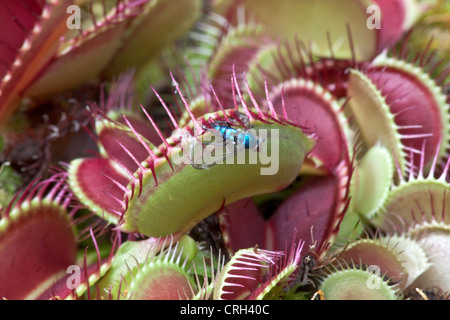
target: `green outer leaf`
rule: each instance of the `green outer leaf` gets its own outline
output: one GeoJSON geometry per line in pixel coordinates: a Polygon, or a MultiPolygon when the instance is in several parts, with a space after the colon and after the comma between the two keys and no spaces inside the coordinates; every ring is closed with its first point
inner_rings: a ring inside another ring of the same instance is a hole
{"type": "Polygon", "coordinates": [[[138,271],[136,275],[132,280],[129,287],[128,299],[133,300],[171,300],[190,299],[193,295],[192,289],[195,289],[195,283],[191,276],[187,273],[185,269],[176,263],[169,261],[163,261],[157,260],[146,264],[138,271]]]}
{"type": "Polygon", "coordinates": [[[339,255],[339,258],[344,260],[349,264],[359,264],[367,266],[375,266],[379,269],[380,273],[392,283],[396,283],[399,287],[404,288],[409,275],[407,270],[403,264],[401,259],[395,247],[389,246],[383,242],[375,239],[361,239],[350,243],[339,255]]]}
{"type": "Polygon", "coordinates": [[[400,299],[396,291],[395,287],[390,286],[376,274],[367,271],[354,268],[339,270],[334,271],[324,279],[319,287],[319,289],[323,291],[325,300],[395,300],[400,299]]]}
{"type": "Polygon", "coordinates": [[[359,189],[357,193],[357,200],[355,206],[355,210],[359,213],[370,219],[380,210],[385,202],[389,192],[390,186],[392,185],[394,176],[394,165],[392,157],[387,149],[380,145],[374,145],[363,157],[359,165],[359,189]]]}
{"type": "Polygon", "coordinates": [[[125,31],[127,21],[123,21],[119,24],[104,27],[102,31],[85,40],[82,44],[57,57],[44,71],[37,80],[33,81],[27,89],[26,94],[35,97],[47,96],[65,91],[97,78],[99,73],[104,69],[108,67],[108,61],[113,58],[120,44],[120,37],[125,31]]]}
{"type": "MultiPolygon", "coordinates": [[[[152,174],[147,174],[143,179],[143,189],[140,197],[133,197],[124,216],[124,223],[119,227],[124,232],[139,232],[145,235],[158,237],[181,231],[188,231],[201,220],[211,214],[222,206],[250,196],[277,191],[284,188],[292,182],[299,172],[306,155],[313,147],[313,142],[298,127],[275,124],[264,124],[260,122],[254,122],[255,130],[268,129],[267,150],[271,150],[272,142],[269,135],[272,128],[278,130],[279,136],[279,169],[276,175],[261,175],[260,169],[270,165],[254,164],[230,164],[218,164],[208,169],[198,171],[191,166],[185,164],[174,166],[174,173],[167,161],[160,162],[156,168],[158,183],[156,187],[152,174]]],[[[177,147],[172,150],[168,157],[173,157],[174,152],[178,152],[182,149],[177,147]]]]}
{"type": "Polygon", "coordinates": [[[432,118],[435,111],[439,116],[442,128],[440,133],[439,151],[438,158],[446,160],[447,156],[447,151],[450,147],[450,105],[447,101],[447,96],[444,91],[435,81],[435,79],[422,68],[399,59],[390,58],[380,55],[373,62],[374,66],[385,67],[396,69],[415,79],[417,88],[422,88],[430,94],[429,110],[428,116],[432,118]],[[436,111],[434,108],[436,105],[436,111]]]}
{"type": "Polygon", "coordinates": [[[388,198],[383,208],[378,214],[378,216],[372,221],[384,231],[392,231],[413,225],[418,221],[423,221],[430,222],[434,220],[448,224],[450,221],[450,206],[448,205],[450,197],[449,184],[442,180],[426,179],[411,180],[413,181],[404,182],[390,191],[388,198]]]}
{"type": "Polygon", "coordinates": [[[402,235],[392,235],[392,236],[380,238],[380,241],[384,243],[391,248],[396,250],[398,256],[407,272],[408,276],[407,280],[405,284],[406,289],[411,283],[415,281],[418,277],[429,269],[431,265],[424,249],[419,244],[420,240],[419,240],[402,235]]]}
{"type": "MultiPolygon", "coordinates": [[[[110,294],[113,300],[114,299],[118,298],[119,286],[121,289],[121,294],[124,295],[127,289],[128,283],[131,278],[130,271],[135,275],[137,271],[134,269],[153,259],[162,250],[166,247],[179,240],[185,243],[177,250],[182,252],[185,245],[191,246],[190,240],[194,241],[186,235],[180,238],[182,234],[163,239],[151,238],[140,241],[128,241],[122,244],[116,253],[111,264],[111,267],[102,279],[99,281],[98,286],[101,299],[108,299],[110,294]]],[[[188,252],[195,254],[191,248],[187,248],[188,252]]],[[[182,257],[182,262],[186,259],[182,257]]]]}
{"type": "Polygon", "coordinates": [[[406,172],[406,153],[402,148],[401,137],[398,131],[398,128],[394,121],[394,116],[391,111],[380,91],[368,77],[360,71],[356,70],[350,70],[349,87],[349,95],[353,98],[349,101],[351,109],[361,130],[361,134],[367,147],[372,147],[378,143],[382,143],[391,152],[394,159],[398,164],[402,172],[406,172]]]}
{"type": "Polygon", "coordinates": [[[146,7],[144,13],[134,20],[128,30],[129,36],[123,42],[122,46],[104,71],[105,77],[110,77],[118,74],[131,67],[135,67],[140,68],[149,62],[159,54],[162,50],[187,32],[200,16],[202,4],[201,0],[152,0],[146,7]]]}
{"type": "MultiPolygon", "coordinates": [[[[377,34],[380,30],[367,28],[367,22],[368,16],[365,11],[374,2],[367,0],[343,0],[339,1],[329,0],[322,0],[308,1],[302,0],[292,1],[244,0],[243,5],[247,21],[252,20],[262,24],[270,35],[275,39],[293,39],[297,37],[306,44],[311,46],[314,54],[321,56],[330,54],[330,46],[327,37],[328,32],[333,43],[333,51],[336,58],[350,58],[352,55],[347,27],[350,28],[356,59],[364,60],[373,58],[377,48],[377,34]]],[[[238,23],[239,15],[233,5],[232,10],[234,24],[238,23]]]]}

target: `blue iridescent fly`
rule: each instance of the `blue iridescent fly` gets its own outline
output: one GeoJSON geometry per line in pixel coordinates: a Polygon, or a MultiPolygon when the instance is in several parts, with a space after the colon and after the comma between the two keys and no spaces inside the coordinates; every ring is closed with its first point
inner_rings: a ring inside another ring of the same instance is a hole
{"type": "MultiPolygon", "coordinates": [[[[240,151],[246,149],[257,151],[259,151],[260,142],[258,137],[250,130],[252,127],[247,116],[239,112],[235,112],[239,120],[234,119],[230,119],[230,122],[220,120],[209,123],[208,126],[204,125],[201,127],[206,130],[211,130],[218,135],[221,139],[220,145],[226,147],[227,152],[220,156],[217,160],[210,163],[195,163],[191,160],[191,166],[196,169],[207,169],[218,163],[223,162],[223,159],[229,156],[234,156],[240,151]]],[[[211,144],[205,144],[210,146],[211,144]]]]}

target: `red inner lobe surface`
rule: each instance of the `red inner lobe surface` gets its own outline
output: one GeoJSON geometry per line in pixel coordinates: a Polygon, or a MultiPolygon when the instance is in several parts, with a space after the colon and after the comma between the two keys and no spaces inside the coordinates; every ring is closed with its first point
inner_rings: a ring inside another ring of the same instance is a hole
{"type": "Polygon", "coordinates": [[[238,76],[244,74],[247,69],[249,63],[256,53],[258,48],[257,44],[253,45],[249,44],[246,46],[233,48],[233,50],[224,57],[222,63],[217,66],[217,70],[213,76],[212,83],[220,101],[224,104],[233,104],[232,89],[233,84],[231,81],[231,76],[234,72],[238,76]]]}
{"type": "Polygon", "coordinates": [[[185,274],[181,273],[177,270],[174,270],[170,268],[159,268],[154,270],[153,270],[152,274],[147,277],[141,284],[137,292],[131,293],[136,299],[143,300],[168,300],[191,299],[192,295],[191,287],[188,279],[185,274]]]}
{"type": "Polygon", "coordinates": [[[99,138],[103,147],[110,157],[121,163],[124,166],[131,172],[137,171],[138,165],[128,153],[128,152],[139,162],[144,161],[149,155],[144,146],[135,138],[131,136],[126,132],[113,128],[103,128],[99,134],[99,138]]]}
{"type": "MultiPolygon", "coordinates": [[[[382,95],[386,98],[386,102],[390,107],[391,113],[395,115],[394,121],[399,127],[406,126],[417,125],[421,126],[420,128],[400,129],[399,132],[403,135],[432,134],[432,136],[424,138],[420,138],[402,139],[402,144],[417,150],[421,150],[425,139],[425,163],[428,163],[434,156],[438,145],[442,136],[442,123],[439,108],[431,92],[413,75],[392,67],[379,67],[369,71],[368,75],[381,91],[382,95]]],[[[418,160],[414,164],[419,165],[419,157],[414,157],[418,160]]]]}
{"type": "Polygon", "coordinates": [[[48,206],[42,206],[38,208],[33,208],[24,216],[13,222],[0,236],[0,297],[10,299],[24,299],[33,291],[51,277],[65,271],[69,265],[75,264],[76,254],[76,246],[75,237],[69,225],[69,220],[60,214],[59,209],[48,206]]]}
{"type": "Polygon", "coordinates": [[[226,244],[229,249],[234,253],[241,249],[251,248],[256,245],[260,248],[265,248],[264,238],[265,240],[265,226],[266,222],[251,198],[247,198],[229,205],[223,209],[223,213],[221,213],[221,228],[223,233],[227,235],[226,244]]]}
{"type": "MultiPolygon", "coordinates": [[[[312,156],[317,158],[330,170],[337,166],[342,159],[342,155],[344,150],[344,139],[336,114],[331,110],[330,103],[326,101],[320,96],[310,91],[310,89],[300,88],[289,88],[284,91],[284,100],[288,119],[309,128],[316,133],[318,138],[315,146],[311,153],[312,156]]],[[[273,98],[273,104],[277,113],[283,114],[282,105],[282,98],[280,94],[279,96],[273,98]]]]}
{"type": "Polygon", "coordinates": [[[239,258],[239,260],[233,261],[233,268],[227,272],[228,276],[225,280],[225,283],[222,289],[223,291],[220,298],[226,300],[242,300],[250,297],[251,293],[258,289],[264,280],[264,268],[256,266],[256,263],[254,257],[244,255],[239,258]],[[249,267],[248,263],[253,264],[253,265],[249,267]]]}
{"type": "Polygon", "coordinates": [[[124,186],[128,185],[129,180],[118,172],[116,168],[113,167],[113,161],[109,159],[99,158],[89,158],[83,160],[77,171],[77,182],[85,195],[97,205],[111,214],[117,216],[117,212],[121,212],[122,208],[120,204],[114,198],[121,200],[124,198],[124,192],[122,189],[112,182],[112,179],[124,186]]]}
{"type": "MultiPolygon", "coordinates": [[[[127,119],[135,130],[144,137],[151,143],[156,146],[162,143],[161,139],[153,126],[151,126],[150,122],[128,115],[127,114],[127,119]]],[[[118,120],[118,122],[124,125],[126,125],[126,123],[122,118],[118,120]]]]}
{"type": "Polygon", "coordinates": [[[275,212],[268,222],[273,237],[272,241],[274,246],[272,250],[287,250],[294,242],[305,241],[304,250],[306,250],[315,242],[315,248],[317,252],[330,238],[334,230],[333,227],[339,216],[339,188],[338,179],[333,176],[317,176],[312,177],[284,202],[275,212]]]}

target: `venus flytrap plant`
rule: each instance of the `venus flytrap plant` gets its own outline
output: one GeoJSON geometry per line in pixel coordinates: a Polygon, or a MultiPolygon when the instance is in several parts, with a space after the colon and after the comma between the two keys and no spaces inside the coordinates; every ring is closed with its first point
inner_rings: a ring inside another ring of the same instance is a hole
{"type": "Polygon", "coordinates": [[[323,256],[335,236],[342,218],[349,204],[349,192],[348,185],[352,171],[353,135],[344,112],[346,102],[338,102],[335,95],[322,87],[318,82],[301,78],[302,72],[308,65],[305,60],[297,58],[306,54],[300,50],[293,53],[289,48],[279,54],[264,59],[257,56],[254,59],[257,71],[249,70],[249,76],[263,72],[261,78],[267,76],[267,80],[259,83],[255,81],[243,82],[244,87],[251,88],[251,94],[245,98],[249,101],[263,101],[265,108],[274,110],[285,117],[293,118],[296,123],[312,128],[317,138],[316,146],[307,157],[301,171],[304,176],[313,173],[330,176],[313,178],[305,184],[304,189],[293,194],[298,185],[287,191],[278,193],[272,197],[268,195],[259,206],[282,200],[291,204],[284,211],[280,208],[269,212],[274,216],[266,222],[258,216],[258,209],[252,201],[241,201],[242,205],[232,205],[224,209],[221,215],[222,227],[229,248],[235,251],[246,243],[253,241],[264,248],[283,250],[290,241],[294,226],[299,230],[300,239],[307,242],[306,248],[316,242],[317,248],[323,256]],[[305,205],[303,196],[321,195],[325,191],[319,187],[312,189],[307,186],[315,180],[323,179],[322,188],[329,188],[330,196],[318,215],[322,217],[324,224],[316,221],[311,209],[314,205],[305,205]],[[239,235],[239,225],[250,221],[261,228],[254,228],[253,237],[239,235]],[[275,82],[284,78],[286,61],[291,65],[285,82],[275,82]],[[321,229],[324,225],[333,226],[326,230],[321,229]],[[276,84],[270,90],[268,83],[276,84]],[[292,59],[292,54],[296,54],[297,60],[292,59]],[[273,74],[281,74],[279,78],[273,76],[273,74]],[[316,226],[311,230],[312,225],[316,226]]]}
{"type": "Polygon", "coordinates": [[[337,259],[348,263],[359,264],[363,266],[376,266],[387,280],[388,278],[389,283],[397,285],[400,290],[404,291],[422,274],[430,267],[429,260],[425,252],[417,241],[404,235],[398,236],[382,236],[378,238],[370,239],[362,239],[354,241],[344,248],[343,251],[337,254],[337,259]]]}
{"type": "Polygon", "coordinates": [[[299,1],[280,4],[267,1],[244,0],[244,1],[231,0],[223,1],[217,5],[217,10],[225,16],[229,17],[229,21],[235,25],[241,20],[240,16],[244,15],[246,21],[254,21],[261,24],[272,38],[281,40],[292,39],[297,35],[306,43],[310,42],[316,56],[325,56],[329,54],[330,41],[334,41],[332,46],[336,58],[348,59],[356,53],[353,57],[359,60],[369,60],[373,58],[387,46],[390,46],[400,38],[403,32],[408,30],[419,14],[418,4],[414,1],[344,1],[337,3],[331,0],[323,0],[312,3],[308,1],[299,1]],[[383,17],[379,22],[380,27],[371,27],[369,14],[372,7],[376,7],[378,14],[375,19],[383,17]],[[345,41],[348,32],[351,32],[355,47],[351,49],[351,44],[345,41]],[[320,10],[320,16],[315,15],[320,10]]]}
{"type": "Polygon", "coordinates": [[[449,238],[448,225],[438,219],[430,222],[425,222],[419,223],[411,227],[408,232],[419,244],[423,249],[429,259],[431,265],[429,269],[416,280],[413,285],[419,288],[425,288],[436,287],[445,292],[449,292],[448,263],[448,256],[446,253],[449,242],[449,238]]]}
{"type": "Polygon", "coordinates": [[[1,209],[0,232],[0,275],[1,279],[0,291],[2,298],[11,299],[36,299],[51,287],[53,283],[63,277],[68,266],[75,264],[77,247],[75,229],[72,224],[69,203],[71,199],[70,190],[63,184],[63,180],[59,178],[40,182],[32,185],[6,207],[1,209]]]}
{"type": "MultiPolygon", "coordinates": [[[[448,290],[448,283],[445,276],[447,255],[442,253],[447,244],[448,214],[448,179],[449,159],[441,170],[437,168],[439,156],[439,146],[430,167],[426,172],[424,165],[424,147],[419,158],[420,165],[416,170],[411,172],[408,176],[400,178],[400,182],[392,186],[387,198],[382,208],[373,220],[384,232],[393,232],[403,237],[408,237],[418,245],[425,255],[429,265],[413,283],[412,285],[420,288],[424,286],[431,287],[435,285],[441,287],[444,291],[448,290]]],[[[419,250],[410,249],[417,254],[419,250]]],[[[410,162],[415,160],[412,154],[410,162]]]]}
{"type": "MultiPolygon", "coordinates": [[[[445,286],[445,276],[439,272],[445,272],[446,254],[440,254],[446,243],[446,217],[447,207],[446,192],[448,188],[448,184],[443,177],[447,177],[448,161],[440,176],[436,177],[436,164],[439,158],[439,146],[438,146],[430,168],[425,173],[425,149],[423,145],[419,161],[420,166],[405,177],[401,175],[399,166],[397,165],[400,182],[391,181],[391,185],[387,192],[377,203],[378,210],[372,210],[370,221],[379,226],[379,232],[376,237],[364,238],[351,242],[335,252],[335,257],[338,264],[346,266],[353,264],[351,268],[346,267],[333,270],[329,272],[327,277],[340,279],[342,288],[346,287],[345,281],[357,282],[351,278],[358,274],[362,276],[362,270],[369,267],[377,271],[378,275],[382,275],[384,280],[378,277],[372,278],[380,285],[395,286],[397,293],[402,292],[406,294],[413,288],[436,285],[439,278],[441,288],[445,286]]],[[[324,283],[324,291],[329,291],[328,297],[337,298],[335,289],[324,283]]],[[[411,152],[410,163],[417,161],[411,152]]],[[[368,299],[372,294],[370,290],[364,293],[368,299]]],[[[333,287],[340,284],[334,283],[333,287]]]]}
{"type": "Polygon", "coordinates": [[[364,225],[377,214],[385,202],[394,178],[394,164],[391,155],[387,149],[381,145],[376,145],[365,152],[357,161],[354,165],[349,187],[350,201],[349,206],[345,215],[341,222],[338,234],[335,241],[335,247],[338,247],[358,238],[363,233],[364,225]]]}
{"type": "MultiPolygon", "coordinates": [[[[352,97],[350,104],[353,113],[360,126],[361,133],[367,145],[371,146],[378,141],[382,141],[391,150],[403,173],[407,172],[407,156],[412,152],[419,153],[425,140],[425,166],[429,166],[435,154],[436,147],[439,147],[439,162],[445,157],[449,139],[449,107],[446,101],[446,96],[441,87],[430,76],[425,70],[431,66],[423,66],[428,56],[426,51],[414,58],[422,64],[420,68],[401,59],[404,53],[400,52],[400,58],[390,58],[378,57],[366,71],[351,71],[349,83],[349,93],[352,97]],[[379,130],[382,126],[385,130],[379,130]],[[363,122],[368,124],[362,126],[363,122]],[[371,121],[367,121],[370,117],[371,121]]],[[[418,162],[410,164],[418,166],[418,162]]]]}
{"type": "Polygon", "coordinates": [[[383,275],[379,273],[379,269],[375,268],[366,270],[356,265],[343,264],[336,267],[330,268],[329,274],[323,276],[319,288],[323,293],[325,300],[397,300],[401,298],[401,294],[395,285],[391,285],[382,277],[383,275]]]}
{"type": "MultiPolygon", "coordinates": [[[[53,117],[72,108],[77,117],[64,114],[60,120],[89,130],[93,138],[95,156],[84,157],[76,144],[65,171],[29,190],[4,208],[0,226],[6,235],[31,225],[30,239],[49,228],[66,240],[55,239],[70,253],[80,246],[78,258],[68,261],[75,274],[63,273],[64,266],[58,265],[58,273],[36,278],[39,283],[14,293],[21,297],[76,299],[306,299],[319,287],[325,299],[398,299],[414,290],[429,298],[436,296],[430,288],[437,285],[448,291],[448,147],[449,141],[448,70],[431,51],[433,43],[429,41],[416,55],[408,44],[401,45],[398,52],[378,54],[393,47],[420,14],[416,1],[344,1],[338,4],[331,0],[289,2],[281,4],[269,1],[235,0],[212,2],[192,34],[173,51],[188,58],[165,54],[151,83],[149,103],[138,100],[149,95],[142,85],[145,63],[185,31],[199,16],[202,1],[124,0],[113,4],[88,1],[83,6],[83,30],[66,35],[64,8],[72,1],[30,1],[26,11],[17,10],[24,4],[0,5],[16,17],[5,22],[17,39],[0,39],[8,50],[0,51],[1,69],[0,121],[5,121],[23,97],[34,97],[23,104],[36,107],[30,115],[18,114],[21,119],[40,114],[44,95],[52,97],[43,146],[62,136],[73,136],[69,125],[53,125],[53,117]],[[98,80],[109,79],[133,65],[136,73],[128,72],[98,92],[98,80]],[[75,199],[85,205],[80,214],[87,226],[72,221],[73,213],[81,208],[75,199]],[[87,99],[89,117],[78,117],[78,111],[87,99]],[[177,76],[161,76],[166,63],[177,76]],[[74,228],[91,238],[90,242],[72,232],[74,228]],[[57,93],[67,89],[72,102],[57,93]],[[52,219],[31,219],[51,212],[52,219]],[[74,226],[63,227],[61,215],[74,226]],[[100,244],[108,234],[114,238],[100,244]]],[[[5,242],[0,233],[0,250],[27,255],[28,239],[24,234],[18,251],[16,241],[5,242]]],[[[10,160],[21,137],[10,131],[6,134],[5,160],[10,160]]],[[[41,154],[57,160],[55,148],[45,148],[41,154]]],[[[1,271],[1,278],[23,285],[16,277],[1,271]]],[[[0,296],[15,296],[1,285],[0,296]]],[[[9,258],[0,267],[13,265],[9,258]]],[[[413,33],[401,41],[415,39],[413,33]]]]}
{"type": "Polygon", "coordinates": [[[164,238],[153,238],[137,241],[128,241],[121,245],[115,254],[109,270],[95,286],[98,293],[97,299],[139,299],[143,294],[154,299],[176,299],[178,295],[182,298],[191,298],[197,291],[197,285],[189,273],[189,267],[196,256],[196,243],[187,236],[170,237],[164,238]],[[195,293],[191,292],[190,286],[194,286],[195,293]],[[187,282],[182,279],[186,278],[187,282]]]}
{"type": "Polygon", "coordinates": [[[360,216],[370,220],[381,210],[388,196],[389,192],[394,180],[394,161],[387,148],[381,145],[375,145],[367,151],[359,161],[354,180],[352,180],[356,190],[352,194],[354,198],[354,209],[360,216]]]}
{"type": "Polygon", "coordinates": [[[173,6],[173,1],[119,1],[111,8],[107,8],[105,2],[88,1],[84,8],[90,14],[90,19],[83,19],[83,26],[74,34],[68,28],[68,19],[67,8],[75,2],[68,0],[51,0],[47,1],[31,1],[27,3],[4,4],[0,9],[7,15],[13,15],[14,19],[9,19],[5,28],[11,31],[12,36],[3,35],[2,42],[8,50],[2,50],[1,59],[3,63],[1,73],[3,77],[1,84],[0,114],[3,124],[19,105],[23,97],[42,97],[68,90],[84,84],[88,81],[102,79],[109,79],[131,67],[141,67],[157,55],[168,45],[183,35],[195,22],[201,9],[201,2],[197,0],[179,1],[178,6],[173,6]],[[143,50],[140,44],[147,37],[153,38],[152,43],[143,50]],[[165,29],[164,36],[159,36],[161,29],[165,29]],[[93,10],[92,6],[100,6],[100,10],[93,10]],[[172,19],[178,19],[178,24],[171,23],[172,19]]]}
{"type": "MultiPolygon", "coordinates": [[[[449,21],[449,12],[450,8],[449,4],[443,1],[437,1],[434,3],[429,4],[430,7],[415,25],[414,29],[415,31],[411,36],[411,44],[419,51],[426,47],[430,47],[430,50],[435,50],[437,56],[435,60],[446,59],[446,55],[450,47],[450,36],[448,27],[449,21]],[[433,38],[433,41],[429,40],[433,38]]],[[[447,81],[449,80],[448,74],[446,77],[447,81]]]]}
{"type": "MultiPolygon", "coordinates": [[[[90,252],[96,256],[92,260],[88,258],[88,252],[89,246],[85,247],[79,254],[76,264],[68,266],[64,277],[55,283],[43,294],[38,298],[39,300],[50,299],[56,299],[73,300],[84,299],[91,300],[93,297],[92,289],[99,280],[107,273],[111,266],[111,261],[118,241],[117,236],[112,241],[111,247],[108,246],[109,251],[108,256],[103,258],[98,243],[91,228],[89,231],[92,241],[93,250],[90,252]]],[[[79,242],[77,243],[81,246],[79,242]]]]}
{"type": "Polygon", "coordinates": [[[281,251],[269,251],[256,248],[242,249],[236,252],[228,263],[224,267],[218,276],[217,283],[214,290],[214,298],[222,300],[240,300],[247,299],[251,300],[272,299],[279,293],[281,299],[284,295],[276,290],[272,291],[275,288],[279,290],[288,287],[290,277],[297,269],[301,260],[301,254],[303,243],[297,244],[292,244],[289,254],[281,251]]]}
{"type": "Polygon", "coordinates": [[[446,204],[449,197],[448,190],[449,184],[445,179],[447,176],[449,165],[449,160],[445,168],[440,176],[436,176],[434,165],[431,169],[429,174],[425,175],[423,171],[423,167],[419,168],[418,172],[402,179],[398,184],[392,186],[387,198],[372,221],[386,231],[402,232],[404,228],[420,221],[431,221],[437,218],[433,216],[438,214],[437,220],[446,219],[442,222],[447,221],[449,209],[446,204]]]}
{"type": "MultiPolygon", "coordinates": [[[[241,104],[245,115],[256,132],[264,130],[277,133],[273,140],[268,134],[264,147],[281,156],[275,160],[278,170],[273,174],[263,175],[261,170],[266,166],[260,160],[255,164],[226,163],[218,164],[207,170],[198,170],[188,163],[176,163],[172,160],[182,152],[188,152],[182,148],[203,135],[201,126],[207,126],[209,121],[241,121],[236,110],[240,107],[235,104],[235,109],[221,111],[205,115],[199,119],[194,118],[186,101],[180,96],[192,117],[192,122],[187,128],[188,136],[178,135],[165,139],[148,112],[146,114],[151,124],[160,135],[163,143],[152,151],[152,146],[148,144],[125,118],[130,130],[136,137],[130,141],[140,143],[139,147],[149,155],[141,160],[132,148],[115,138],[122,150],[134,161],[129,165],[117,157],[73,160],[69,169],[69,182],[81,200],[102,202],[98,211],[99,216],[109,215],[113,217],[110,222],[117,224],[122,231],[142,233],[148,236],[158,237],[189,230],[198,222],[224,205],[249,196],[280,190],[293,181],[300,170],[303,160],[313,145],[313,141],[298,127],[286,120],[280,118],[273,112],[263,112],[256,103],[255,110],[248,109],[246,103],[241,104]],[[93,170],[100,165],[104,168],[95,177],[97,183],[100,175],[104,176],[105,187],[95,186],[90,181],[93,170]],[[91,187],[95,188],[95,193],[87,192],[91,187]],[[110,198],[104,197],[99,191],[106,193],[110,198]],[[190,185],[188,191],[182,186],[190,185]]],[[[181,130],[165,103],[161,100],[175,128],[181,130]]],[[[241,152],[257,152],[245,149],[241,152]]]]}
{"type": "Polygon", "coordinates": [[[270,93],[271,101],[277,112],[281,113],[285,110],[288,117],[295,119],[297,123],[314,128],[318,139],[317,145],[308,158],[307,166],[303,168],[306,172],[315,170],[329,172],[338,166],[341,161],[345,161],[349,167],[352,156],[352,146],[350,145],[352,140],[352,132],[348,125],[348,121],[343,112],[345,104],[336,101],[334,96],[319,84],[311,81],[305,81],[295,78],[285,82],[280,83],[270,93]]]}

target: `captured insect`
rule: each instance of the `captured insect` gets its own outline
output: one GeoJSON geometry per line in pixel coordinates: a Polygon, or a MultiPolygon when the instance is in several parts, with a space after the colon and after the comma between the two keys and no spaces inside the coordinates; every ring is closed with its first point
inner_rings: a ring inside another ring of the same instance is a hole
{"type": "Polygon", "coordinates": [[[261,141],[252,129],[253,128],[247,116],[239,112],[235,112],[239,120],[235,119],[231,119],[230,121],[215,121],[207,125],[203,125],[202,128],[210,133],[214,138],[215,142],[202,142],[202,147],[209,146],[213,146],[225,148],[225,152],[216,156],[208,161],[205,161],[205,157],[202,157],[201,161],[195,161],[199,158],[194,157],[195,144],[199,143],[200,139],[193,139],[190,146],[191,166],[196,169],[208,169],[216,164],[221,163],[227,158],[235,155],[239,152],[245,149],[249,149],[255,151],[259,151],[259,148],[263,141],[261,141]]]}

